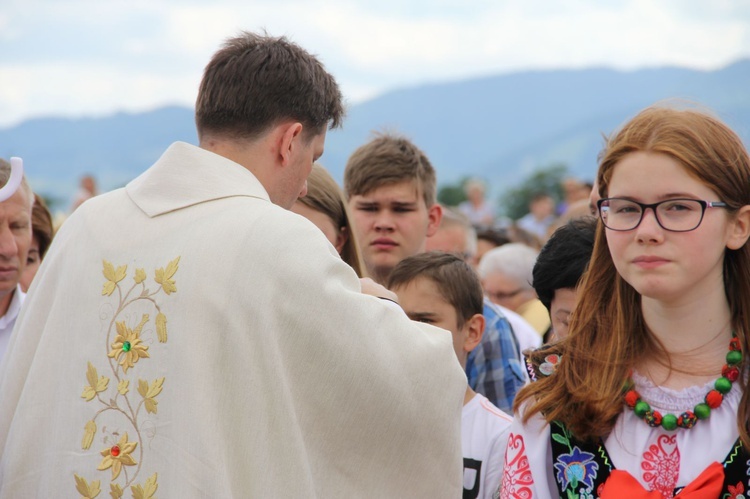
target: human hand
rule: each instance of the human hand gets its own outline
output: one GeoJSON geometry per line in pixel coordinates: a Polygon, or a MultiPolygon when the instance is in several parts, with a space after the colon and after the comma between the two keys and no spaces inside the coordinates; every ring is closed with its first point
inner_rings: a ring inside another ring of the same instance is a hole
{"type": "Polygon", "coordinates": [[[370,278],[361,278],[360,280],[362,293],[398,303],[398,299],[397,295],[383,286],[377,283],[370,278]]]}

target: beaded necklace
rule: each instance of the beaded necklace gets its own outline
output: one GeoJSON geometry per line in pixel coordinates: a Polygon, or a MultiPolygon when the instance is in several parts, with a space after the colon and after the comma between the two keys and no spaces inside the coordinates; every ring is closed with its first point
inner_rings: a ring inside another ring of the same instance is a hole
{"type": "Polygon", "coordinates": [[[726,357],[726,363],[722,369],[722,376],[715,381],[713,389],[709,391],[702,402],[696,405],[692,411],[688,410],[677,416],[669,413],[662,415],[659,411],[653,410],[647,402],[641,399],[640,395],[634,388],[634,383],[631,377],[625,382],[624,395],[625,404],[634,411],[635,415],[646,422],[650,427],[657,427],[661,426],[664,430],[673,431],[678,428],[691,429],[698,420],[704,420],[710,417],[711,410],[719,407],[723,400],[724,395],[731,390],[733,382],[739,378],[740,373],[738,365],[742,362],[743,357],[739,340],[733,331],[726,357]]]}

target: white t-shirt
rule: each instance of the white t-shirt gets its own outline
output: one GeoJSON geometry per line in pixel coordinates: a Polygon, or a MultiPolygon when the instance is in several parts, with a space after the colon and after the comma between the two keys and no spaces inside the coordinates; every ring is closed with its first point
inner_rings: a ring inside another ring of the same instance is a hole
{"type": "Polygon", "coordinates": [[[4,356],[15,324],[16,319],[20,311],[25,295],[18,284],[17,285],[7,311],[0,319],[0,365],[2,365],[4,356]]]}
{"type": "Polygon", "coordinates": [[[477,393],[463,408],[462,415],[462,448],[464,460],[464,498],[490,499],[499,487],[503,472],[504,455],[511,425],[512,418],[496,407],[486,397],[477,393]]]}

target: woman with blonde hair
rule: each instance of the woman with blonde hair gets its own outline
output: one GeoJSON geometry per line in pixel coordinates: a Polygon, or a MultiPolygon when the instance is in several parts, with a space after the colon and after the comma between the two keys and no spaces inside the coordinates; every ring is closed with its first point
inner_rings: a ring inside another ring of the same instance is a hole
{"type": "Polygon", "coordinates": [[[749,397],[746,389],[750,320],[750,249],[746,243],[750,234],[750,157],[738,136],[717,119],[697,110],[651,107],[641,112],[610,137],[602,155],[597,179],[602,199],[598,201],[599,222],[592,258],[567,339],[531,354],[540,379],[524,388],[515,400],[516,417],[506,454],[502,497],[701,498],[744,497],[750,473],[749,397]]]}
{"type": "Polygon", "coordinates": [[[364,265],[359,247],[353,235],[349,214],[346,205],[341,189],[328,172],[320,165],[315,162],[307,182],[308,190],[306,195],[298,200],[292,208],[292,211],[307,218],[321,230],[336,249],[343,260],[353,268],[359,277],[366,277],[364,265]]]}

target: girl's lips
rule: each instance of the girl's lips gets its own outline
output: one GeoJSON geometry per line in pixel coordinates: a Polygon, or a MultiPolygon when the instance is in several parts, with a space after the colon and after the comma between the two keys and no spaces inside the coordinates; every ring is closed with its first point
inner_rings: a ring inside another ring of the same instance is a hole
{"type": "Polygon", "coordinates": [[[669,263],[669,260],[660,257],[652,256],[642,256],[634,259],[633,262],[636,265],[642,268],[655,268],[663,265],[669,263]]]}

